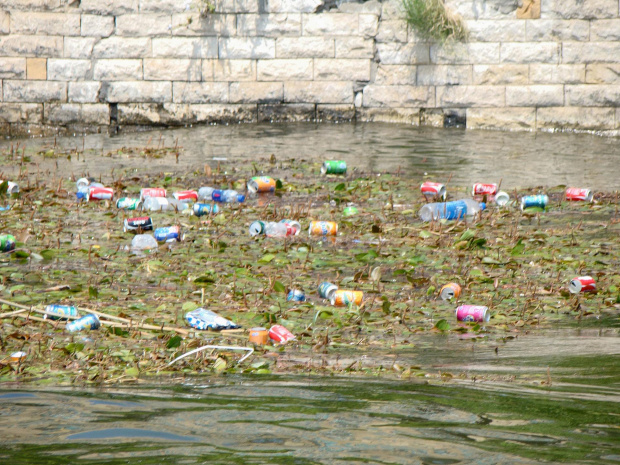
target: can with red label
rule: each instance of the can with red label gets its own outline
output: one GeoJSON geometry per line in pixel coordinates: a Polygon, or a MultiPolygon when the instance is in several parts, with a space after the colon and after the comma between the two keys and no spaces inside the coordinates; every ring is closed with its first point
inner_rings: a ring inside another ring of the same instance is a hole
{"type": "Polygon", "coordinates": [[[576,294],[584,292],[596,292],[596,285],[595,281],[592,277],[588,276],[583,276],[572,279],[569,284],[569,292],[576,294]]]}
{"type": "Polygon", "coordinates": [[[588,189],[570,187],[566,189],[565,196],[567,201],[580,201],[593,202],[593,193],[588,189]]]}
{"type": "Polygon", "coordinates": [[[455,310],[456,317],[458,321],[469,322],[488,322],[490,319],[490,315],[488,307],[484,306],[468,305],[461,305],[455,310]]]}
{"type": "Polygon", "coordinates": [[[461,286],[456,283],[450,283],[443,286],[440,291],[440,295],[443,300],[447,300],[458,299],[461,293],[461,286]]]}
{"type": "Polygon", "coordinates": [[[331,235],[336,235],[338,231],[338,225],[336,222],[328,221],[311,221],[309,228],[309,235],[324,235],[322,236],[331,235]]]}
{"type": "Polygon", "coordinates": [[[164,197],[164,199],[167,195],[166,189],[162,188],[143,188],[140,192],[140,200],[143,200],[148,197],[164,197]]]}
{"type": "Polygon", "coordinates": [[[111,200],[113,197],[113,189],[104,187],[91,187],[88,191],[88,200],[111,200]]]}
{"type": "Polygon", "coordinates": [[[257,193],[274,192],[276,187],[276,182],[273,178],[265,176],[255,176],[250,179],[247,184],[248,191],[252,193],[257,193]]]}
{"type": "Polygon", "coordinates": [[[153,223],[151,217],[137,217],[124,220],[124,232],[131,231],[136,231],[143,230],[141,231],[149,230],[153,230],[153,223]]]}
{"type": "Polygon", "coordinates": [[[354,291],[340,290],[340,289],[335,291],[331,298],[331,304],[338,307],[348,306],[354,304],[359,306],[362,302],[363,298],[363,291],[354,291]]]}
{"type": "Polygon", "coordinates": [[[285,343],[291,340],[295,340],[295,335],[288,330],[288,329],[281,325],[273,325],[269,330],[269,337],[276,342],[281,343],[285,343]]]}
{"type": "Polygon", "coordinates": [[[187,190],[189,191],[181,191],[173,193],[173,197],[178,200],[184,202],[196,202],[198,198],[198,194],[197,192],[192,190],[187,190]]]}
{"type": "Polygon", "coordinates": [[[498,184],[492,184],[476,183],[473,185],[472,194],[474,196],[480,196],[484,195],[493,196],[497,193],[498,184]]]}
{"type": "Polygon", "coordinates": [[[446,196],[446,189],[444,184],[433,182],[429,182],[427,181],[422,184],[420,189],[422,194],[427,197],[437,197],[445,200],[446,196]]]}

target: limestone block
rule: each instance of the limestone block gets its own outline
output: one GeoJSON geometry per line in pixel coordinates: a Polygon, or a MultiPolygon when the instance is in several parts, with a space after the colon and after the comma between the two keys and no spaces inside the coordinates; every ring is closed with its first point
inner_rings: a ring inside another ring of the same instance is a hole
{"type": "Polygon", "coordinates": [[[369,85],[363,88],[363,107],[370,107],[431,107],[435,107],[435,96],[433,87],[421,86],[389,86],[369,85]]]}
{"type": "Polygon", "coordinates": [[[144,80],[161,81],[198,81],[202,80],[202,64],[201,60],[187,59],[143,59],[144,80]]]}
{"type": "Polygon", "coordinates": [[[26,79],[26,58],[0,58],[0,79],[26,79]]]}
{"type": "Polygon", "coordinates": [[[83,124],[108,125],[110,121],[109,110],[109,105],[105,104],[90,104],[68,103],[53,103],[49,104],[44,104],[44,123],[56,125],[83,124]]]}
{"type": "Polygon", "coordinates": [[[356,109],[354,105],[345,105],[323,104],[318,104],[316,110],[317,118],[318,122],[349,122],[354,120],[356,115],[356,109]]]}
{"type": "Polygon", "coordinates": [[[338,4],[338,10],[343,13],[365,13],[372,14],[376,16],[380,16],[382,9],[382,3],[376,0],[370,0],[362,3],[352,2],[346,2],[338,4]]]}
{"type": "Polygon", "coordinates": [[[576,84],[585,82],[585,65],[558,65],[536,64],[531,64],[529,78],[531,84],[576,84]]]}
{"type": "Polygon", "coordinates": [[[537,42],[544,41],[561,41],[568,40],[585,41],[589,40],[590,28],[589,21],[579,20],[559,20],[555,19],[541,20],[531,20],[525,21],[526,28],[526,32],[525,36],[528,41],[533,41],[537,42]]]}
{"type": "Polygon", "coordinates": [[[86,14],[81,16],[81,36],[108,37],[114,32],[115,22],[114,16],[106,16],[86,14]]]}
{"type": "Polygon", "coordinates": [[[209,59],[201,60],[200,72],[201,76],[200,80],[205,81],[213,81],[214,71],[214,63],[219,60],[209,59]]]}
{"type": "Polygon", "coordinates": [[[80,14],[74,14],[53,13],[33,12],[21,12],[15,11],[10,14],[11,20],[11,34],[36,35],[51,35],[80,36],[80,14]]]}
{"type": "Polygon", "coordinates": [[[217,37],[211,37],[179,38],[176,37],[172,38],[152,38],[152,56],[156,58],[175,58],[186,59],[190,58],[194,59],[205,58],[217,58],[218,54],[218,41],[217,37]]]}
{"type": "Polygon", "coordinates": [[[173,103],[227,103],[229,94],[228,89],[228,84],[223,82],[173,82],[173,103]]]}
{"type": "Polygon", "coordinates": [[[276,41],[276,58],[327,58],[335,56],[335,52],[334,39],[330,38],[316,37],[301,37],[297,38],[278,38],[276,41]]]}
{"type": "MultiPolygon", "coordinates": [[[[359,37],[344,37],[334,39],[335,53],[335,58],[373,58],[375,51],[375,42],[371,39],[366,39],[359,37]]],[[[316,55],[315,58],[321,58],[320,56],[316,55]]]]}
{"type": "Polygon", "coordinates": [[[196,12],[191,13],[181,13],[172,15],[172,36],[220,36],[227,37],[236,35],[237,31],[236,20],[236,15],[230,14],[220,14],[216,13],[210,14],[206,17],[202,17],[196,12]]]}
{"type": "Polygon", "coordinates": [[[314,104],[288,104],[279,103],[275,104],[258,104],[258,122],[303,122],[314,121],[316,118],[316,109],[314,104]]]}
{"type": "Polygon", "coordinates": [[[9,12],[0,10],[0,34],[9,34],[10,30],[10,16],[9,12]]]}
{"type": "Polygon", "coordinates": [[[33,11],[52,10],[58,8],[60,5],[60,0],[2,0],[2,7],[8,10],[33,11]]]}
{"type": "Polygon", "coordinates": [[[193,104],[189,106],[191,116],[197,123],[226,122],[236,123],[239,122],[257,122],[257,108],[255,104],[193,104]]]}
{"type": "Polygon", "coordinates": [[[382,64],[402,64],[406,65],[423,64],[429,64],[429,48],[428,44],[420,43],[409,43],[405,44],[395,43],[386,43],[384,44],[376,44],[376,50],[378,58],[378,62],[382,64]]]}
{"type": "Polygon", "coordinates": [[[319,6],[323,4],[323,0],[269,0],[266,8],[269,13],[313,13],[319,6]]]}
{"type": "Polygon", "coordinates": [[[408,32],[407,23],[401,19],[397,20],[383,20],[379,22],[378,30],[375,39],[378,42],[407,42],[408,38],[408,32]]]}
{"type": "Polygon", "coordinates": [[[99,93],[101,86],[101,82],[87,81],[82,81],[78,82],[68,82],[68,101],[78,103],[97,103],[99,100],[99,93]]]}
{"type": "Polygon", "coordinates": [[[356,108],[356,120],[364,122],[393,123],[406,124],[410,124],[418,127],[420,123],[420,112],[419,108],[388,108],[368,107],[356,108]]]}
{"type": "Polygon", "coordinates": [[[445,3],[448,9],[453,13],[459,14],[466,19],[514,19],[518,5],[518,0],[447,0],[445,3]]]}
{"type": "Polygon", "coordinates": [[[563,130],[585,130],[596,131],[600,130],[613,129],[614,121],[614,108],[559,107],[537,108],[537,129],[546,131],[563,130]]]}
{"type": "Polygon", "coordinates": [[[505,87],[501,86],[446,86],[446,87],[436,87],[436,95],[437,107],[452,107],[456,108],[465,107],[503,107],[505,104],[505,87]]]}
{"type": "Polygon", "coordinates": [[[520,6],[517,10],[516,15],[517,19],[540,19],[541,13],[541,0],[524,0],[520,2],[520,6]]]}
{"type": "Polygon", "coordinates": [[[275,58],[275,39],[256,37],[236,37],[234,38],[223,38],[219,39],[219,59],[250,59],[275,58]]]}
{"type": "Polygon", "coordinates": [[[619,19],[599,20],[594,20],[590,22],[590,40],[595,41],[620,41],[620,17],[619,19]]]}
{"type": "Polygon", "coordinates": [[[89,59],[93,57],[93,52],[94,46],[97,41],[97,39],[93,37],[66,37],[64,40],[64,58],[79,59],[89,59]]]}
{"type": "Polygon", "coordinates": [[[382,64],[377,67],[374,80],[374,84],[386,86],[401,85],[416,85],[416,80],[417,66],[413,65],[384,65],[382,64]]]}
{"type": "Polygon", "coordinates": [[[216,81],[255,81],[257,76],[256,71],[256,60],[216,60],[212,63],[214,64],[213,79],[216,81]]]}
{"type": "Polygon", "coordinates": [[[301,82],[292,81],[284,83],[284,101],[296,103],[333,103],[337,104],[352,103],[354,94],[352,83],[339,81],[301,82]]]}
{"type": "Polygon", "coordinates": [[[89,13],[99,15],[116,15],[132,13],[139,13],[139,0],[81,0],[80,5],[80,9],[85,13],[89,13]]]}
{"type": "Polygon", "coordinates": [[[514,107],[541,107],[560,106],[564,104],[564,87],[561,85],[532,85],[528,86],[510,86],[506,87],[506,105],[514,107]]]}
{"type": "MultiPolygon", "coordinates": [[[[149,57],[151,54],[151,39],[147,38],[136,38],[118,37],[115,36],[102,39],[93,46],[92,57],[97,59],[110,58],[114,59],[127,58],[134,58],[149,57]]],[[[174,40],[172,39],[153,39],[156,40],[174,40]]],[[[155,49],[155,43],[152,48],[155,49]]]]}
{"type": "Polygon", "coordinates": [[[297,13],[284,13],[282,14],[241,14],[237,15],[237,34],[243,36],[259,36],[272,37],[295,36],[301,36],[301,14],[297,13]]]}
{"type": "Polygon", "coordinates": [[[62,82],[42,81],[27,81],[3,80],[3,102],[20,102],[33,103],[54,102],[58,101],[62,102],[66,102],[66,83],[62,82]]]}
{"type": "Polygon", "coordinates": [[[359,14],[358,20],[359,24],[359,34],[363,37],[368,38],[372,38],[376,36],[378,31],[379,20],[377,15],[373,14],[359,14]]]}
{"type": "Polygon", "coordinates": [[[469,33],[469,40],[472,42],[518,42],[526,40],[525,22],[521,20],[470,20],[465,23],[469,33]]]}
{"type": "Polygon", "coordinates": [[[191,1],[185,0],[140,0],[140,12],[147,13],[175,13],[184,11],[193,6],[191,1]]]}
{"type": "Polygon", "coordinates": [[[247,13],[266,13],[267,6],[266,3],[272,3],[270,2],[261,2],[258,0],[220,0],[215,2],[215,8],[217,13],[234,13],[238,14],[247,13]],[[261,4],[263,8],[260,8],[261,4]]]}
{"type": "Polygon", "coordinates": [[[570,106],[593,107],[611,107],[620,106],[620,85],[592,85],[569,85],[565,86],[566,100],[565,104],[570,106]]]}
{"type": "Polygon", "coordinates": [[[58,59],[49,59],[47,65],[47,79],[54,81],[76,81],[91,79],[91,68],[92,64],[90,60],[58,59]]]}
{"type": "Polygon", "coordinates": [[[616,64],[590,64],[585,66],[585,82],[589,84],[620,84],[620,63],[616,64]]]}
{"type": "Polygon", "coordinates": [[[472,67],[469,65],[422,65],[418,67],[417,84],[422,85],[434,86],[435,85],[465,85],[472,84],[472,67]]]}
{"type": "Polygon", "coordinates": [[[527,85],[528,81],[529,69],[528,65],[521,65],[503,64],[501,65],[473,65],[473,83],[477,85],[527,85]]]}
{"type": "Polygon", "coordinates": [[[618,4],[617,0],[544,0],[542,3],[541,18],[584,19],[610,18],[614,18],[618,16],[618,4]]]}
{"type": "Polygon", "coordinates": [[[63,49],[63,38],[52,36],[34,36],[10,35],[8,36],[0,36],[0,56],[7,57],[62,57],[63,49]]]}
{"type": "Polygon", "coordinates": [[[370,81],[370,69],[371,61],[368,59],[314,59],[314,79],[317,80],[339,81],[337,80],[348,81],[370,81]]]}
{"type": "Polygon", "coordinates": [[[269,103],[282,102],[283,98],[283,84],[280,82],[234,82],[230,84],[230,103],[269,103]]]}
{"type": "Polygon", "coordinates": [[[620,129],[620,108],[617,108],[616,111],[615,123],[615,127],[616,129],[620,129]]]}
{"type": "Polygon", "coordinates": [[[164,104],[159,103],[155,104],[143,103],[136,104],[131,102],[130,104],[118,104],[117,109],[117,122],[121,125],[169,125],[180,124],[189,122],[189,104],[174,104],[170,103],[164,104]]]}
{"type": "Polygon", "coordinates": [[[257,81],[263,81],[303,80],[313,80],[313,59],[274,59],[272,60],[258,60],[257,65],[257,81]]]}
{"type": "Polygon", "coordinates": [[[466,114],[466,123],[467,129],[481,129],[510,131],[534,131],[536,128],[536,108],[521,108],[513,107],[511,108],[468,108],[466,114]]]}
{"type": "Polygon", "coordinates": [[[0,103],[0,121],[7,123],[42,123],[43,107],[41,104],[29,103],[0,103]]]}
{"type": "Polygon", "coordinates": [[[26,58],[26,73],[27,79],[32,80],[47,80],[47,58],[26,58]]]}
{"type": "Polygon", "coordinates": [[[99,95],[100,100],[104,102],[117,103],[163,103],[172,101],[172,86],[170,82],[132,81],[113,81],[108,83],[102,83],[99,95]]]}
{"type": "Polygon", "coordinates": [[[502,43],[500,49],[500,61],[503,63],[559,63],[559,56],[560,44],[553,42],[539,42],[534,44],[530,43],[502,43]]]}
{"type": "Polygon", "coordinates": [[[138,14],[130,14],[120,15],[116,17],[116,36],[131,36],[135,37],[154,36],[164,36],[171,35],[172,27],[172,19],[170,14],[153,14],[142,13],[138,14]]]}
{"type": "Polygon", "coordinates": [[[355,14],[337,13],[323,13],[319,14],[302,14],[303,31],[304,35],[325,36],[347,36],[358,35],[359,31],[359,15],[355,14]]]}
{"type": "Polygon", "coordinates": [[[143,73],[142,60],[136,59],[104,59],[95,61],[93,72],[93,79],[103,81],[120,81],[143,80],[143,73]]]}
{"type": "Polygon", "coordinates": [[[562,62],[567,64],[598,63],[617,63],[620,56],[620,42],[564,42],[562,45],[562,62]]]}
{"type": "Polygon", "coordinates": [[[430,59],[432,63],[443,64],[469,64],[473,63],[480,64],[493,64],[499,62],[500,54],[500,47],[499,43],[469,43],[467,44],[449,44],[445,45],[437,44],[433,44],[430,49],[430,59]]]}

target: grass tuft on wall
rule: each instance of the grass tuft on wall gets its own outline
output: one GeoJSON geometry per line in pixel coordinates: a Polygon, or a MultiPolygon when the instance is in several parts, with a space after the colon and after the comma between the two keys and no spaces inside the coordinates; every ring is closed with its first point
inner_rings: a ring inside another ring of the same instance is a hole
{"type": "Polygon", "coordinates": [[[443,0],[402,0],[405,13],[405,18],[409,26],[413,28],[422,38],[443,43],[453,41],[466,41],[468,36],[466,28],[461,17],[449,11],[446,7],[443,0]]]}

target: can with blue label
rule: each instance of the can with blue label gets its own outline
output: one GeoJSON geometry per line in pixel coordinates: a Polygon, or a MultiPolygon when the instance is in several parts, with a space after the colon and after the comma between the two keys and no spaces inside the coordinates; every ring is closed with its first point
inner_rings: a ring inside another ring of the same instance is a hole
{"type": "Polygon", "coordinates": [[[101,324],[99,318],[93,314],[89,314],[79,319],[74,320],[67,323],[66,328],[68,331],[73,332],[80,331],[86,329],[92,330],[99,329],[101,324]]]}
{"type": "Polygon", "coordinates": [[[172,226],[168,227],[163,227],[155,229],[154,234],[155,239],[159,242],[179,242],[183,240],[183,236],[179,226],[172,226]]]}
{"type": "Polygon", "coordinates": [[[521,204],[521,211],[527,208],[536,207],[540,208],[545,209],[548,203],[548,195],[531,195],[522,197],[521,204]]]}
{"type": "Polygon", "coordinates": [[[218,206],[209,204],[201,203],[195,203],[193,206],[193,214],[198,217],[211,214],[217,214],[220,210],[218,206]]]}
{"type": "Polygon", "coordinates": [[[4,234],[0,235],[0,252],[8,252],[15,249],[15,238],[13,235],[7,234],[4,234]]]}
{"type": "Polygon", "coordinates": [[[53,304],[55,305],[46,305],[45,310],[46,314],[44,318],[46,319],[59,320],[65,320],[69,317],[78,317],[78,312],[76,306],[59,305],[53,304]]]}
{"type": "Polygon", "coordinates": [[[332,300],[331,299],[332,297],[338,288],[336,285],[328,282],[323,282],[319,284],[318,290],[319,296],[324,299],[332,300]]]}
{"type": "Polygon", "coordinates": [[[304,302],[306,299],[305,295],[303,291],[298,289],[291,289],[287,295],[287,301],[298,302],[304,302]]]}

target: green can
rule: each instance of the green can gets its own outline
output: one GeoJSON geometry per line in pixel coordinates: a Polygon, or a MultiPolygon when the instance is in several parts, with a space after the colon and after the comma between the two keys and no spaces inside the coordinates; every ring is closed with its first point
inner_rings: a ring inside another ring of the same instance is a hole
{"type": "Polygon", "coordinates": [[[15,249],[15,237],[9,234],[3,234],[1,235],[0,236],[0,252],[7,252],[15,249]]]}
{"type": "Polygon", "coordinates": [[[140,204],[141,202],[139,198],[132,198],[122,197],[124,198],[119,198],[116,203],[117,208],[121,209],[130,210],[136,210],[140,204]]]}
{"type": "Polygon", "coordinates": [[[350,206],[349,207],[345,207],[343,210],[343,216],[353,216],[358,214],[359,212],[357,208],[358,207],[350,206]]]}
{"type": "Polygon", "coordinates": [[[326,174],[346,174],[347,166],[345,161],[333,160],[323,162],[321,169],[321,173],[325,175],[326,174]]]}

